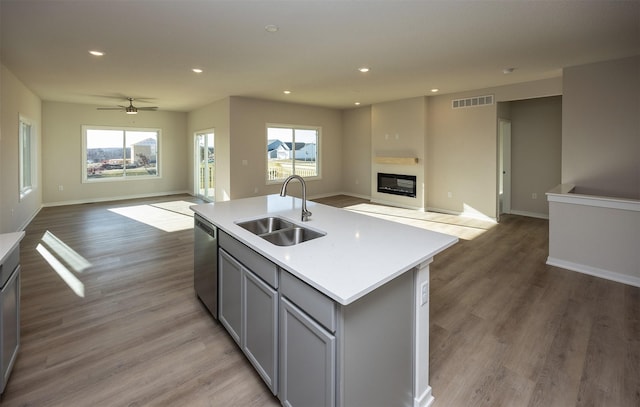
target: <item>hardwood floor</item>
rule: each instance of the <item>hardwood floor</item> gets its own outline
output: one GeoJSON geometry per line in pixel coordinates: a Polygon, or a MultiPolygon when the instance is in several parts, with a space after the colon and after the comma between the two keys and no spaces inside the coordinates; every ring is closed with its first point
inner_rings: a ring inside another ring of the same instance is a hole
{"type": "MultiPolygon", "coordinates": [[[[44,208],[29,226],[22,245],[21,350],[1,403],[5,406],[271,406],[279,405],[222,326],[209,316],[193,293],[193,243],[192,218],[183,214],[194,197],[172,196],[155,199],[44,208]],[[75,293],[44,259],[48,251],[76,281],[75,293]]],[[[429,228],[448,228],[462,236],[460,243],[437,256],[431,267],[430,381],[436,400],[433,407],[482,406],[601,406],[636,407],[640,405],[640,289],[545,265],[549,225],[543,220],[508,215],[500,224],[469,223],[462,219],[428,218],[417,213],[414,220],[407,211],[367,207],[367,201],[339,196],[317,201],[429,228]]]]}

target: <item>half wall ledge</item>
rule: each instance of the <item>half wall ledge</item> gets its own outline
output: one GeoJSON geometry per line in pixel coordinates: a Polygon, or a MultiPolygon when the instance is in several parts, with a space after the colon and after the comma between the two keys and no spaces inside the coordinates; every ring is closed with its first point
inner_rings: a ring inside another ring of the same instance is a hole
{"type": "Polygon", "coordinates": [[[578,194],[573,193],[575,186],[570,184],[561,184],[546,193],[549,206],[549,253],[547,264],[634,286],[640,287],[640,205],[640,200],[578,194]]]}

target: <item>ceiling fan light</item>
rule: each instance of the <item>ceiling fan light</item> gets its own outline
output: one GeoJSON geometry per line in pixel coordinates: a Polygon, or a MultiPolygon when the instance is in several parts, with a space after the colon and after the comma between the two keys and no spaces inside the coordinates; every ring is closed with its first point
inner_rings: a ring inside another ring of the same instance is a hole
{"type": "Polygon", "coordinates": [[[137,108],[133,107],[135,106],[129,105],[131,106],[126,107],[125,112],[126,110],[126,114],[132,114],[130,115],[137,114],[137,108]]]}

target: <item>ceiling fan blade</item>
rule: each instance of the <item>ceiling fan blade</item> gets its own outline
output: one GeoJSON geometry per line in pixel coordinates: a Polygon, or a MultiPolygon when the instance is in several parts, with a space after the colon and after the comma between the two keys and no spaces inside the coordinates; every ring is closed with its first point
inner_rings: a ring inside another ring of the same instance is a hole
{"type": "Polygon", "coordinates": [[[155,111],[159,108],[157,107],[137,107],[136,105],[136,109],[138,110],[151,111],[155,111]]]}
{"type": "Polygon", "coordinates": [[[124,109],[120,107],[98,107],[97,110],[117,110],[121,111],[124,109]]]}

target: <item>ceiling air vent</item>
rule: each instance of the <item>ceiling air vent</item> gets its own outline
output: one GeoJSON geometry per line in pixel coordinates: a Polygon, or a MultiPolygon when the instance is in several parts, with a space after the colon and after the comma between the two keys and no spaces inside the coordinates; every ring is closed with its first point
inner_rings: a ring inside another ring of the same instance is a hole
{"type": "Polygon", "coordinates": [[[456,99],[452,100],[452,109],[462,108],[475,107],[487,105],[492,105],[494,102],[494,95],[486,95],[484,96],[480,96],[462,99],[456,99]]]}

